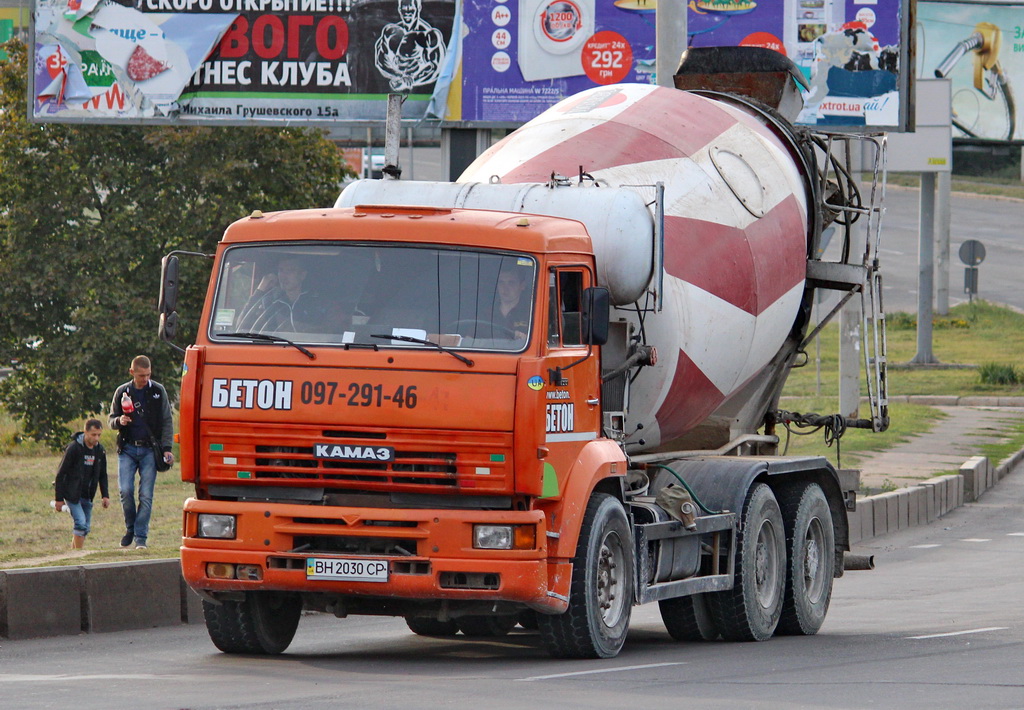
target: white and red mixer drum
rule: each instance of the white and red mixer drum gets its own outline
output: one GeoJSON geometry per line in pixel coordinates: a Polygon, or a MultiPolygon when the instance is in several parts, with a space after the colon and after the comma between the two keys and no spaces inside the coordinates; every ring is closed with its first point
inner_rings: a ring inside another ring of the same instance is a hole
{"type": "MultiPolygon", "coordinates": [[[[712,416],[724,401],[762,373],[782,345],[797,316],[804,289],[807,255],[808,213],[806,180],[789,148],[754,110],[678,90],[647,85],[619,85],[596,88],[563,100],[486,151],[461,176],[459,182],[488,182],[496,175],[503,184],[547,182],[553,172],[575,178],[581,170],[608,187],[665,184],[664,310],[647,313],[644,325],[648,343],[657,346],[660,361],[637,378],[631,391],[627,431],[643,423],[644,450],[655,448],[691,430],[712,416]]],[[[601,280],[613,280],[617,263],[636,265],[616,257],[625,245],[592,235],[601,280]]]]}

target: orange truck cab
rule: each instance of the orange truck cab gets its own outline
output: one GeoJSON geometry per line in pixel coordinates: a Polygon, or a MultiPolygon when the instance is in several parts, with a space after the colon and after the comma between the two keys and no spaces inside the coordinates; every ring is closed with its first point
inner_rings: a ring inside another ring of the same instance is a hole
{"type": "MultiPolygon", "coordinates": [[[[626,460],[618,445],[601,437],[599,347],[608,319],[607,296],[594,286],[592,243],[581,223],[567,219],[454,209],[357,207],[254,214],[229,226],[219,247],[196,343],[186,350],[181,389],[181,471],[196,491],[184,506],[182,566],[186,582],[205,597],[216,628],[244,626],[248,592],[260,591],[276,617],[296,617],[302,605],[334,613],[403,614],[412,625],[453,631],[457,626],[512,627],[523,610],[565,611],[583,509],[595,488],[620,495],[626,460]]],[[[291,640],[287,634],[257,646],[267,652],[291,640]]],[[[233,631],[217,644],[232,649],[233,631]]]]}

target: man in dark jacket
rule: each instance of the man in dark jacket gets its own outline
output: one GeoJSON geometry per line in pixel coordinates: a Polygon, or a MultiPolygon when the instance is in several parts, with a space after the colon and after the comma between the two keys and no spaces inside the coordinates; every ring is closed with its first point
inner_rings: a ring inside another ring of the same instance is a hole
{"type": "Polygon", "coordinates": [[[119,386],[114,393],[109,418],[110,426],[118,432],[119,489],[126,530],[120,544],[122,548],[129,548],[134,543],[135,549],[146,549],[156,475],[155,446],[167,464],[173,463],[172,445],[173,423],[170,404],[164,387],[151,379],[151,361],[147,356],[139,355],[133,359],[129,371],[133,379],[119,386]],[[137,471],[139,476],[139,493],[137,507],[135,500],[135,476],[137,471]]]}
{"type": "Polygon", "coordinates": [[[103,508],[109,508],[109,497],[105,450],[99,442],[103,424],[97,419],[90,419],[86,422],[84,432],[76,433],[65,450],[55,478],[55,507],[59,512],[67,505],[73,519],[72,547],[77,550],[84,547],[85,538],[90,531],[93,502],[98,487],[101,493],[103,508]]]}

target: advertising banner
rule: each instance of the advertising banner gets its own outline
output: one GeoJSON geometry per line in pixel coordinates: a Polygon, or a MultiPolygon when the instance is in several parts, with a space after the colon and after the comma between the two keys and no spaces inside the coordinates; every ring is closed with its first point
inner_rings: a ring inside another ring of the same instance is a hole
{"type": "Polygon", "coordinates": [[[1019,141],[1024,139],[1024,121],[1014,102],[1014,79],[1019,85],[1024,84],[1024,5],[945,2],[918,2],[918,75],[950,78],[952,97],[953,137],[997,141],[1019,141]]]}
{"type": "MultiPolygon", "coordinates": [[[[596,85],[623,82],[654,83],[656,0],[465,0],[461,104],[450,106],[445,119],[468,122],[519,122],[528,120],[560,99],[596,85]]],[[[814,126],[904,129],[910,75],[900,69],[909,63],[907,0],[690,0],[687,17],[689,46],[754,46],[770,48],[793,58],[810,83],[800,123],[814,126]]]]}
{"type": "Polygon", "coordinates": [[[261,121],[289,124],[384,119],[388,92],[407,94],[403,118],[422,118],[450,48],[457,0],[135,0],[36,0],[31,113],[36,120],[67,121],[238,122],[261,121]]]}

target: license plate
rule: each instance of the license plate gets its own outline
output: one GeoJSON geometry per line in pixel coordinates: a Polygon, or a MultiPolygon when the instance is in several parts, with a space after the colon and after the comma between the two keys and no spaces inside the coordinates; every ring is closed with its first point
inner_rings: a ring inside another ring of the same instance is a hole
{"type": "Polygon", "coordinates": [[[321,558],[307,558],[306,571],[308,579],[372,582],[388,582],[388,561],[375,559],[321,558]]]}

